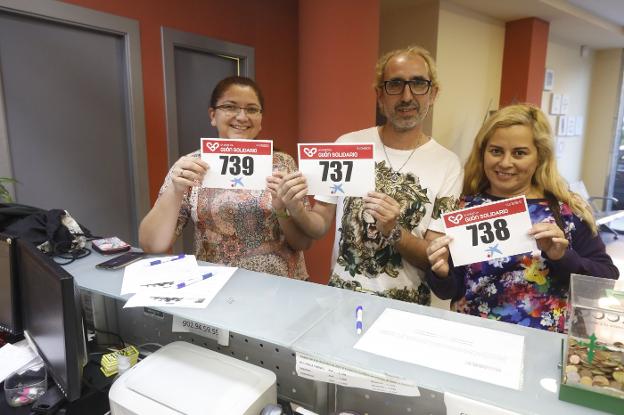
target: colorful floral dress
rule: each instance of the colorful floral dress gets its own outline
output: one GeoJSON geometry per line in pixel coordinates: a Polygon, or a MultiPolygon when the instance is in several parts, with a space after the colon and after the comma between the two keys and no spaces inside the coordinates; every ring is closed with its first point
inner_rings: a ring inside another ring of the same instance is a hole
{"type": "MultiPolygon", "coordinates": [[[[570,272],[616,279],[619,273],[609,257],[599,236],[593,236],[589,227],[576,216],[567,204],[559,203],[560,215],[566,239],[570,242],[569,248],[564,257],[557,261],[549,260],[541,250],[454,268],[451,276],[447,278],[439,278],[429,272],[427,278],[434,292],[442,298],[453,298],[452,308],[459,312],[551,331],[564,332],[565,328],[570,272]]],[[[532,223],[556,222],[546,199],[529,199],[527,202],[532,223]]],[[[464,197],[461,208],[475,206],[501,199],[486,195],[479,195],[472,197],[464,197]]]]}
{"type": "MultiPolygon", "coordinates": [[[[190,218],[195,225],[194,234],[195,254],[198,260],[239,267],[255,271],[304,280],[308,279],[303,253],[292,249],[288,244],[272,209],[271,195],[268,190],[256,191],[195,187],[185,194],[178,218],[175,235],[180,235],[190,218]]],[[[296,170],[295,162],[289,155],[275,151],[273,159],[273,169],[288,173],[296,170]]],[[[172,169],[170,170],[161,189],[160,194],[171,184],[172,169]]],[[[199,150],[189,156],[200,157],[199,150]]]]}

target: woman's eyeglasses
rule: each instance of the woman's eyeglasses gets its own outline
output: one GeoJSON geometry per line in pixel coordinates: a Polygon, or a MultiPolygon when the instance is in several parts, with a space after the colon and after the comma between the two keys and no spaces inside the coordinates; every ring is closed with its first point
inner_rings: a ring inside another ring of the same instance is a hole
{"type": "Polygon", "coordinates": [[[262,108],[255,106],[241,107],[237,105],[231,104],[222,104],[224,105],[219,105],[215,107],[215,109],[224,111],[227,114],[233,116],[238,116],[242,110],[245,114],[250,117],[257,116],[262,113],[262,108]]]}

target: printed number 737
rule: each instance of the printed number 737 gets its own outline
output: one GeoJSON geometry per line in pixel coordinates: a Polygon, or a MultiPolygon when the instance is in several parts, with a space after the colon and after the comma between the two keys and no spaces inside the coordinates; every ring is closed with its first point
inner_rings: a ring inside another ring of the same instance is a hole
{"type": "Polygon", "coordinates": [[[328,175],[329,170],[331,167],[332,173],[328,176],[332,182],[339,182],[343,181],[343,166],[346,170],[344,181],[349,182],[350,181],[353,165],[353,161],[319,161],[319,165],[323,166],[322,179],[323,182],[327,181],[328,175]]]}

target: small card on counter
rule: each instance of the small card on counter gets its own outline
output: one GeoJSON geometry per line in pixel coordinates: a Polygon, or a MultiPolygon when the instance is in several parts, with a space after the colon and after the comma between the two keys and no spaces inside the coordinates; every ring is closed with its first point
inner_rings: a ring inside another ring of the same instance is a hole
{"type": "Polygon", "coordinates": [[[303,144],[299,143],[298,148],[299,169],[307,179],[308,189],[308,194],[312,195],[335,196],[364,196],[369,192],[375,190],[374,143],[307,143],[303,144]]]}
{"type": "Polygon", "coordinates": [[[210,165],[202,185],[209,188],[259,190],[266,190],[266,178],[272,175],[273,155],[273,142],[269,140],[251,140],[235,139],[201,138],[201,159],[210,165]]]}
{"type": "Polygon", "coordinates": [[[535,239],[527,234],[532,227],[525,196],[520,196],[464,209],[444,214],[442,216],[446,234],[454,238],[448,246],[455,266],[494,260],[537,250],[535,239]]]}

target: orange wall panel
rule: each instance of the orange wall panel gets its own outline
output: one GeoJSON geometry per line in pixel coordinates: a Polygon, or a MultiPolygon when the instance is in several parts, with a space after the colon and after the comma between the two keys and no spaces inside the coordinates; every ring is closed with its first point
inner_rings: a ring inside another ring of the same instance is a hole
{"type": "MultiPolygon", "coordinates": [[[[300,142],[333,141],[344,133],[373,126],[375,122],[375,95],[372,86],[374,79],[374,68],[379,52],[379,23],[380,13],[379,0],[299,0],[299,137],[300,142]]],[[[316,243],[306,253],[306,262],[312,281],[326,283],[330,273],[331,250],[335,232],[332,228],[326,237],[316,243]]]]}
{"type": "Polygon", "coordinates": [[[530,102],[540,107],[544,80],[546,57],[549,29],[549,23],[538,18],[527,18],[506,23],[505,42],[503,57],[500,103],[500,107],[517,102],[530,102]]]}
{"type": "Polygon", "coordinates": [[[295,155],[298,127],[297,110],[298,60],[298,3],[291,0],[241,0],[237,1],[217,0],[131,0],[65,0],[66,2],[92,9],[130,18],[139,21],[140,29],[148,164],[151,200],[154,201],[168,169],[161,35],[160,30],[161,26],[255,47],[255,77],[263,91],[265,98],[266,111],[263,121],[262,138],[272,138],[280,149],[295,155]]]}

